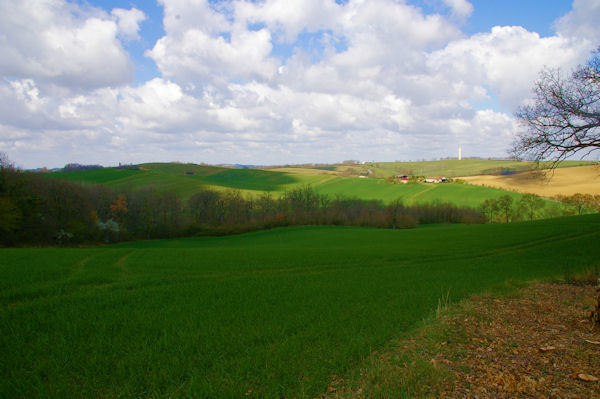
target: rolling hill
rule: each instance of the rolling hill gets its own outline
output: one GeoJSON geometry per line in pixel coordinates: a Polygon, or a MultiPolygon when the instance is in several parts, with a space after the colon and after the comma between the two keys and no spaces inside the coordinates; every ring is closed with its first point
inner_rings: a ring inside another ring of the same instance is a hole
{"type": "MultiPolygon", "coordinates": [[[[386,202],[401,199],[408,204],[428,202],[437,200],[453,202],[458,205],[477,206],[486,198],[497,198],[508,193],[501,189],[460,184],[419,184],[397,185],[386,183],[384,179],[378,178],[361,179],[354,177],[338,177],[334,171],[306,168],[289,168],[264,170],[256,169],[232,169],[205,165],[170,163],[140,164],[137,170],[113,168],[108,168],[84,171],[49,173],[50,177],[92,184],[102,184],[119,188],[138,188],[150,186],[165,190],[173,190],[184,198],[188,198],[195,193],[203,189],[223,190],[238,189],[247,194],[258,194],[269,191],[277,196],[297,187],[309,185],[319,193],[334,196],[338,195],[368,200],[380,200],[386,202]]],[[[510,191],[508,194],[516,199],[521,195],[510,191]]],[[[476,168],[472,165],[470,170],[481,170],[485,162],[476,168]]],[[[431,171],[439,171],[432,167],[431,171]]]]}
{"type": "MultiPolygon", "coordinates": [[[[370,172],[377,177],[387,177],[395,175],[445,176],[450,177],[511,173],[540,169],[551,166],[549,162],[538,165],[534,162],[507,160],[492,160],[470,159],[459,160],[453,159],[451,160],[408,162],[371,162],[363,164],[351,165],[335,165],[335,171],[342,172],[349,169],[353,169],[358,174],[362,174],[366,175],[370,172]]],[[[557,166],[560,168],[567,168],[577,166],[589,166],[595,162],[589,161],[564,161],[557,166]]]]}

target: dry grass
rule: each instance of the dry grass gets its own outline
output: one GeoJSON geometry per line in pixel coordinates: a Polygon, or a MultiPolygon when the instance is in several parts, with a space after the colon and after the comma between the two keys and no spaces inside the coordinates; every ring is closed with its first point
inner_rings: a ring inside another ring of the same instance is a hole
{"type": "Polygon", "coordinates": [[[460,177],[471,184],[490,186],[510,190],[514,190],[525,193],[532,193],[542,196],[549,197],[560,194],[565,195],[571,195],[576,193],[589,194],[596,194],[600,193],[600,166],[583,166],[581,167],[561,168],[555,170],[553,174],[545,178],[540,171],[534,171],[518,173],[511,175],[485,175],[460,177]]]}

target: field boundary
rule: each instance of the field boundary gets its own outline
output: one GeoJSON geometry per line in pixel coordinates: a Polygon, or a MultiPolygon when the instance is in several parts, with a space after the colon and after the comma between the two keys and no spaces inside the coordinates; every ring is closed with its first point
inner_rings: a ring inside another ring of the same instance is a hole
{"type": "Polygon", "coordinates": [[[594,343],[600,342],[600,329],[589,329],[590,322],[583,318],[595,293],[592,285],[570,285],[563,282],[538,280],[526,282],[509,281],[490,290],[450,305],[441,300],[436,312],[424,319],[421,326],[392,342],[383,350],[374,353],[346,379],[333,375],[330,384],[320,398],[450,398],[547,397],[600,398],[600,382],[586,381],[582,374],[598,377],[596,368],[600,363],[600,356],[594,343]]]}

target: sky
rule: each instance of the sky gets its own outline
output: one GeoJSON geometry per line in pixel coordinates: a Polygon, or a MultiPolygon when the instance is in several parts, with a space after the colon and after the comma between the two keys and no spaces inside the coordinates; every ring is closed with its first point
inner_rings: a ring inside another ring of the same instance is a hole
{"type": "Polygon", "coordinates": [[[591,51],[600,46],[600,0],[222,0],[77,0],[0,0],[0,151],[21,168],[61,167],[68,163],[115,165],[119,163],[170,162],[271,165],[340,162],[344,160],[377,161],[414,160],[456,157],[461,145],[463,157],[506,157],[515,133],[520,127],[513,114],[527,100],[542,68],[559,68],[566,73],[589,58],[591,51]]]}

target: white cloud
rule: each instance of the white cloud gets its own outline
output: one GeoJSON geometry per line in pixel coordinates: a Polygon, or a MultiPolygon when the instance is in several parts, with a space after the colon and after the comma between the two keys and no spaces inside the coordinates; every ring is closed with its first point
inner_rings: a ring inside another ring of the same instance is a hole
{"type": "Polygon", "coordinates": [[[502,105],[512,111],[528,96],[540,70],[545,67],[560,67],[568,70],[584,60],[590,48],[589,42],[582,41],[560,35],[542,38],[536,33],[528,31],[521,27],[511,26],[497,27],[488,33],[481,33],[465,39],[454,41],[444,49],[434,52],[429,56],[428,65],[434,71],[443,75],[446,81],[463,82],[468,85],[477,86],[488,86],[492,88],[502,105]]]}
{"type": "Polygon", "coordinates": [[[467,0],[442,0],[445,5],[451,8],[451,12],[453,17],[463,20],[469,17],[472,13],[474,9],[472,4],[467,0]]]}
{"type": "Polygon", "coordinates": [[[11,78],[25,78],[71,88],[86,89],[124,84],[132,79],[133,64],[116,37],[118,30],[116,23],[100,13],[93,15],[86,15],[74,5],[61,0],[30,0],[28,1],[8,1],[0,2],[0,75],[11,78]]]}
{"type": "Polygon", "coordinates": [[[139,24],[146,19],[145,13],[135,8],[128,10],[119,8],[115,8],[110,12],[116,19],[119,32],[126,40],[136,40],[140,39],[139,32],[140,29],[139,24]]]}
{"type": "Polygon", "coordinates": [[[154,60],[164,76],[174,79],[180,82],[196,84],[200,86],[205,82],[226,82],[232,79],[268,79],[276,73],[278,64],[269,58],[271,47],[269,31],[263,30],[253,32],[245,31],[231,33],[230,40],[220,36],[213,37],[199,29],[188,29],[179,37],[166,36],[160,39],[148,54],[154,60]]]}
{"type": "MultiPolygon", "coordinates": [[[[322,56],[323,66],[343,70],[347,74],[381,73],[386,63],[394,67],[387,73],[397,73],[399,68],[420,68],[419,51],[442,47],[450,40],[460,36],[460,30],[439,15],[423,16],[417,8],[390,0],[351,1],[342,6],[331,0],[291,1],[235,2],[225,11],[212,9],[207,1],[162,0],[165,8],[165,34],[147,54],[155,61],[163,75],[180,83],[201,86],[207,82],[222,85],[224,81],[237,79],[276,83],[286,82],[286,77],[297,85],[299,69],[312,68],[312,59],[300,43],[296,43],[295,56],[285,61],[273,52],[273,45],[281,41],[294,43],[302,31],[318,35],[320,44],[324,47],[322,56]],[[288,67],[288,74],[280,74],[281,66],[295,63],[294,75],[288,67]],[[334,45],[343,40],[349,48],[338,54],[334,45]]],[[[316,69],[312,69],[317,76],[320,72],[316,69]]]]}
{"type": "Polygon", "coordinates": [[[267,0],[259,3],[239,2],[235,3],[235,16],[239,23],[243,24],[250,23],[264,23],[273,32],[280,35],[282,40],[292,44],[303,30],[312,32],[324,29],[337,29],[343,6],[338,5],[334,0],[267,0]]]}
{"type": "Polygon", "coordinates": [[[512,138],[514,122],[510,112],[526,98],[539,70],[545,66],[568,68],[584,61],[593,45],[593,27],[584,10],[592,14],[593,4],[576,1],[573,11],[558,22],[559,34],[544,38],[521,27],[499,27],[466,38],[458,26],[474,11],[467,0],[442,0],[451,10],[450,16],[426,15],[418,8],[396,0],[350,0],[340,5],[332,0],[249,1],[163,0],[165,33],[146,54],[154,61],[162,75],[136,86],[122,84],[131,78],[132,64],[119,39],[136,40],[144,14],[136,9],[103,11],[57,0],[41,0],[25,5],[0,3],[0,52],[0,149],[16,160],[27,159],[27,166],[62,165],[67,162],[102,163],[157,161],[230,162],[273,164],[351,159],[388,160],[453,156],[461,143],[465,155],[503,156],[512,138]]]}
{"type": "Polygon", "coordinates": [[[574,0],[572,11],[559,19],[555,23],[555,27],[560,35],[575,37],[593,42],[597,46],[600,41],[600,1],[596,0],[574,0]]]}

